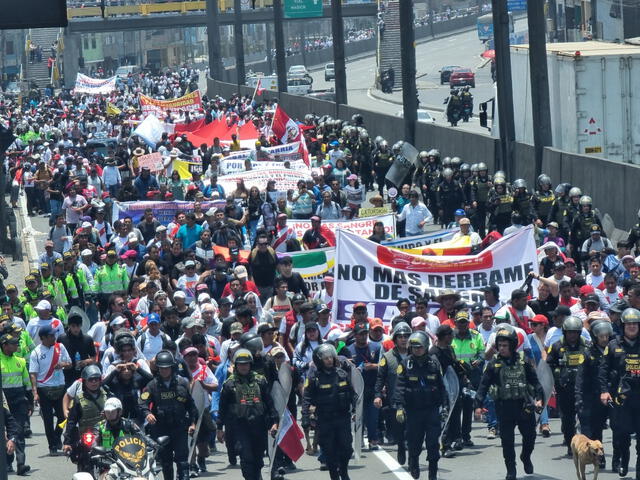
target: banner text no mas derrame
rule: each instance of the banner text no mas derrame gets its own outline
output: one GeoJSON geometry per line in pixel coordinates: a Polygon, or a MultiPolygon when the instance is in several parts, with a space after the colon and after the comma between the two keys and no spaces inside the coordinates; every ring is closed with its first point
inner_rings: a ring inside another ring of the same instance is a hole
{"type": "Polygon", "coordinates": [[[427,293],[435,297],[440,289],[469,290],[476,290],[492,284],[501,285],[517,282],[524,282],[530,272],[534,271],[534,263],[526,263],[521,265],[486,271],[469,273],[435,274],[408,272],[380,266],[374,266],[372,272],[367,272],[366,266],[358,265],[337,265],[337,271],[338,279],[347,281],[368,282],[375,284],[375,300],[397,300],[406,296],[406,289],[409,293],[409,299],[413,301],[418,297],[422,297],[427,293]]]}

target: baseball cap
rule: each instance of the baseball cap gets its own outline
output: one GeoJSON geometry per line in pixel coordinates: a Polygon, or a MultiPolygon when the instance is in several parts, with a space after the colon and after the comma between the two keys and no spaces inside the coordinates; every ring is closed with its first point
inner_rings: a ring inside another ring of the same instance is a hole
{"type": "Polygon", "coordinates": [[[468,218],[464,217],[459,220],[459,225],[470,225],[471,222],[470,221],[468,218]]]}
{"type": "Polygon", "coordinates": [[[167,231],[167,227],[163,225],[161,225],[157,227],[155,231],[157,232],[155,233],[160,233],[166,231],[167,231]]]}
{"type": "Polygon", "coordinates": [[[202,293],[198,295],[197,299],[197,303],[201,304],[211,300],[211,298],[209,294],[207,293],[202,293]]]}
{"type": "Polygon", "coordinates": [[[300,312],[302,313],[315,310],[315,306],[310,302],[305,302],[300,308],[300,312]]]}
{"type": "Polygon", "coordinates": [[[357,334],[370,331],[369,330],[369,326],[368,323],[359,323],[355,326],[354,331],[354,333],[357,334]]]}
{"type": "Polygon", "coordinates": [[[469,322],[469,313],[466,311],[460,311],[456,313],[455,318],[455,322],[463,321],[468,322],[469,322]]]}
{"type": "Polygon", "coordinates": [[[239,333],[243,333],[243,327],[241,323],[239,322],[233,322],[230,326],[230,334],[239,333]]]}
{"type": "Polygon", "coordinates": [[[379,328],[383,329],[384,327],[383,323],[381,319],[376,317],[377,318],[373,318],[370,323],[370,328],[371,330],[379,328]]]}
{"type": "Polygon", "coordinates": [[[353,310],[355,311],[357,309],[364,308],[365,310],[367,309],[367,305],[363,302],[358,302],[354,305],[353,310]]]}
{"type": "Polygon", "coordinates": [[[90,222],[86,221],[81,224],[81,228],[91,228],[92,226],[90,222]]]}
{"type": "Polygon", "coordinates": [[[594,287],[590,285],[584,285],[580,288],[579,292],[581,296],[595,293],[594,287]]]}
{"type": "Polygon", "coordinates": [[[244,279],[248,278],[248,274],[245,266],[240,265],[234,268],[234,275],[239,279],[244,279]]]}
{"type": "Polygon", "coordinates": [[[325,275],[327,276],[323,277],[323,280],[326,284],[327,282],[331,283],[334,282],[334,277],[331,275],[325,275]]]}
{"type": "Polygon", "coordinates": [[[122,316],[118,315],[120,316],[117,316],[110,321],[110,326],[116,326],[124,324],[126,321],[126,319],[122,316]]]}
{"type": "Polygon", "coordinates": [[[454,213],[455,216],[465,216],[466,214],[464,210],[465,209],[456,209],[454,213]]]}
{"type": "Polygon", "coordinates": [[[51,310],[51,305],[49,301],[45,300],[40,300],[36,306],[35,309],[38,310],[51,310]]]}
{"type": "Polygon", "coordinates": [[[275,346],[269,351],[269,355],[274,357],[280,355],[286,356],[286,352],[284,348],[281,346],[275,346]]]}
{"type": "Polygon", "coordinates": [[[196,323],[194,318],[192,317],[185,317],[181,322],[181,326],[186,329],[195,327],[195,325],[196,323]]]}
{"type": "Polygon", "coordinates": [[[263,323],[258,326],[257,333],[260,335],[267,332],[277,330],[277,329],[274,324],[267,323],[263,323]]]}
{"type": "Polygon", "coordinates": [[[89,256],[93,255],[93,252],[89,249],[85,249],[81,251],[81,256],[89,256]]]}
{"type": "Polygon", "coordinates": [[[421,326],[426,325],[426,321],[423,317],[419,316],[415,316],[411,321],[411,328],[416,328],[421,326]]]}
{"type": "Polygon", "coordinates": [[[179,298],[186,299],[186,293],[180,290],[178,291],[176,291],[173,296],[174,299],[179,298]]]}
{"type": "Polygon", "coordinates": [[[50,326],[46,325],[39,328],[38,334],[40,338],[47,336],[54,335],[55,333],[54,329],[50,326]]]}
{"type": "Polygon", "coordinates": [[[549,324],[548,320],[546,316],[542,314],[536,314],[530,321],[530,323],[541,323],[547,325],[549,324]]]}
{"type": "Polygon", "coordinates": [[[571,311],[570,311],[569,307],[568,307],[564,305],[559,305],[551,312],[551,315],[556,316],[567,316],[571,315],[571,311]]]}
{"type": "Polygon", "coordinates": [[[559,228],[559,226],[557,222],[553,221],[547,224],[547,228],[549,227],[553,227],[557,229],[559,228]]]}
{"type": "Polygon", "coordinates": [[[600,229],[599,225],[595,224],[591,226],[590,233],[593,234],[599,234],[601,233],[601,229],[600,229]]]}
{"type": "Polygon", "coordinates": [[[319,313],[327,313],[331,312],[331,309],[325,304],[320,304],[319,306],[318,304],[317,311],[319,313]]]}
{"type": "Polygon", "coordinates": [[[147,324],[156,323],[160,323],[160,316],[156,313],[150,313],[147,317],[147,324]]]}
{"type": "Polygon", "coordinates": [[[587,295],[584,301],[585,304],[590,303],[595,303],[599,305],[600,303],[600,301],[598,295],[594,293],[587,295]]]}
{"type": "Polygon", "coordinates": [[[198,350],[196,347],[190,346],[183,350],[181,353],[183,357],[193,353],[198,354],[198,350]]]}
{"type": "Polygon", "coordinates": [[[306,297],[302,294],[298,293],[293,296],[291,300],[293,304],[294,303],[303,303],[306,301],[306,297]]]}
{"type": "Polygon", "coordinates": [[[196,265],[195,261],[191,260],[189,260],[185,262],[185,268],[195,267],[196,265]]]}

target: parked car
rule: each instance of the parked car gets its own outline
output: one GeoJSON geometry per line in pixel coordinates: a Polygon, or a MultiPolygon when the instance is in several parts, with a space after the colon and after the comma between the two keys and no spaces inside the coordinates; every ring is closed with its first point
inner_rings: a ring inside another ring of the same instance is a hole
{"type": "Polygon", "coordinates": [[[465,86],[468,85],[475,89],[475,73],[471,69],[467,68],[460,68],[454,70],[450,75],[449,79],[449,83],[451,87],[465,86]]]}
{"type": "Polygon", "coordinates": [[[325,81],[334,80],[335,78],[335,68],[334,63],[327,63],[324,69],[324,73],[325,81]]]}
{"type": "Polygon", "coordinates": [[[18,83],[14,81],[13,82],[9,82],[6,87],[4,93],[7,97],[18,97],[20,93],[20,88],[18,83]]]}
{"type": "MultiPolygon", "coordinates": [[[[427,110],[418,109],[417,112],[417,118],[418,122],[425,123],[435,123],[436,121],[434,117],[430,115],[430,114],[427,110]]],[[[403,110],[401,110],[396,113],[397,117],[403,118],[403,110]]]]}
{"type": "Polygon", "coordinates": [[[305,76],[309,75],[309,73],[304,65],[294,65],[290,67],[288,72],[288,76],[305,76]]]}
{"type": "Polygon", "coordinates": [[[115,76],[120,77],[126,77],[130,74],[133,74],[141,72],[143,70],[137,65],[128,65],[124,66],[119,66],[115,73],[115,76]]]}
{"type": "Polygon", "coordinates": [[[440,74],[440,83],[441,85],[449,82],[450,75],[453,70],[461,68],[460,66],[443,66],[439,72],[440,74]]]}

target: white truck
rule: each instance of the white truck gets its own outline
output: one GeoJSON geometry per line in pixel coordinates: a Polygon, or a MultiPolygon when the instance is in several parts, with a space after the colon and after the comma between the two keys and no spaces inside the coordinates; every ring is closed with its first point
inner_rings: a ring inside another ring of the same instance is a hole
{"type": "MultiPolygon", "coordinates": [[[[287,92],[294,95],[305,95],[312,92],[312,85],[313,79],[307,75],[288,75],[287,80],[287,92]]],[[[246,85],[250,87],[255,88],[259,79],[260,79],[262,88],[273,91],[278,91],[278,82],[277,75],[269,75],[265,76],[259,73],[247,75],[246,85]]]]}
{"type": "MultiPolygon", "coordinates": [[[[592,155],[622,162],[640,164],[640,81],[640,46],[591,41],[568,43],[547,43],[547,55],[553,147],[569,152],[592,155]]],[[[531,109],[531,90],[528,45],[516,45],[511,47],[516,140],[533,145],[533,129],[531,109]]]]}

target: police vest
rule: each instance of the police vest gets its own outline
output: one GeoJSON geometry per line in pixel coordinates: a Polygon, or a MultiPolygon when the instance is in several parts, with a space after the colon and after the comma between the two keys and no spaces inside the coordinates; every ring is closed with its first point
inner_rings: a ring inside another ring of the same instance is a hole
{"type": "Polygon", "coordinates": [[[591,212],[587,214],[580,214],[578,221],[579,225],[578,231],[581,239],[584,240],[590,238],[591,230],[592,225],[597,224],[595,217],[591,212]]]}
{"type": "Polygon", "coordinates": [[[527,192],[523,195],[519,195],[515,197],[516,204],[518,211],[522,214],[528,214],[530,210],[531,202],[531,197],[527,192]]]}
{"type": "Polygon", "coordinates": [[[2,390],[13,389],[21,389],[29,386],[29,383],[25,381],[26,370],[26,361],[15,354],[10,356],[4,354],[0,352],[0,368],[2,376],[2,390]]]}
{"type": "Polygon", "coordinates": [[[551,220],[555,221],[561,226],[564,221],[566,214],[567,216],[567,211],[569,207],[569,200],[564,197],[559,197],[561,198],[556,198],[556,206],[557,208],[555,212],[555,216],[551,220]]]}
{"type": "Polygon", "coordinates": [[[555,196],[553,192],[548,191],[546,192],[537,192],[535,197],[536,201],[536,211],[539,217],[545,219],[547,218],[551,210],[551,208],[555,199],[555,196]]]}
{"type": "Polygon", "coordinates": [[[252,371],[247,377],[242,377],[233,373],[230,379],[233,383],[227,386],[234,388],[235,397],[235,401],[231,408],[231,412],[237,419],[244,419],[251,423],[261,419],[266,411],[265,405],[261,397],[260,380],[264,380],[263,376],[252,371]]]}
{"type": "Polygon", "coordinates": [[[506,364],[502,361],[497,361],[493,364],[499,380],[498,384],[491,387],[491,394],[494,399],[505,401],[508,400],[526,400],[531,393],[527,382],[524,362],[520,356],[513,364],[506,364]]]}
{"type": "Polygon", "coordinates": [[[392,399],[395,389],[397,381],[397,371],[401,361],[400,355],[395,348],[384,353],[379,362],[379,367],[386,367],[387,369],[386,387],[387,391],[386,394],[388,398],[392,399]]]}
{"type": "Polygon", "coordinates": [[[399,371],[406,368],[405,377],[405,387],[404,398],[406,408],[410,410],[415,409],[420,409],[426,406],[432,406],[440,404],[441,394],[439,388],[438,378],[441,374],[439,362],[433,356],[429,355],[425,361],[421,363],[411,356],[406,359],[405,364],[399,367],[399,371]]]}
{"type": "Polygon", "coordinates": [[[312,381],[315,383],[316,395],[315,402],[317,415],[322,416],[333,416],[350,412],[351,408],[352,395],[352,391],[349,374],[341,368],[337,368],[328,373],[323,370],[318,370],[312,381]]]}
{"type": "Polygon", "coordinates": [[[100,434],[102,440],[101,445],[104,449],[111,450],[112,449],[116,439],[115,439],[113,434],[111,430],[106,427],[106,421],[102,421],[98,426],[98,430],[100,434]]]}
{"type": "Polygon", "coordinates": [[[96,426],[102,417],[102,412],[104,408],[104,404],[107,398],[105,391],[101,388],[97,398],[92,398],[88,396],[82,391],[76,395],[76,401],[80,403],[81,411],[82,413],[78,423],[78,429],[81,434],[87,430],[96,426]]]}
{"type": "Polygon", "coordinates": [[[495,215],[504,215],[511,214],[512,210],[513,202],[513,197],[509,194],[505,194],[503,195],[499,195],[497,199],[498,203],[495,210],[495,215]]]}
{"type": "Polygon", "coordinates": [[[376,168],[381,170],[389,168],[391,165],[391,154],[388,152],[378,152],[376,160],[377,160],[377,164],[376,168]]]}
{"type": "Polygon", "coordinates": [[[564,387],[575,383],[578,370],[584,362],[587,349],[584,339],[580,336],[578,346],[576,350],[570,349],[565,343],[564,338],[561,339],[561,346],[559,350],[560,359],[559,360],[559,368],[556,369],[556,374],[559,374],[559,384],[564,387]]]}
{"type": "Polygon", "coordinates": [[[147,387],[147,391],[142,393],[140,397],[142,401],[147,401],[151,395],[153,399],[152,413],[158,418],[158,422],[167,427],[174,427],[185,426],[188,422],[186,405],[189,398],[188,381],[182,377],[174,375],[168,386],[165,385],[164,381],[158,378],[151,381],[147,387]]]}
{"type": "Polygon", "coordinates": [[[478,203],[486,203],[488,199],[490,188],[489,182],[478,179],[474,182],[476,189],[476,199],[478,203]]]}

